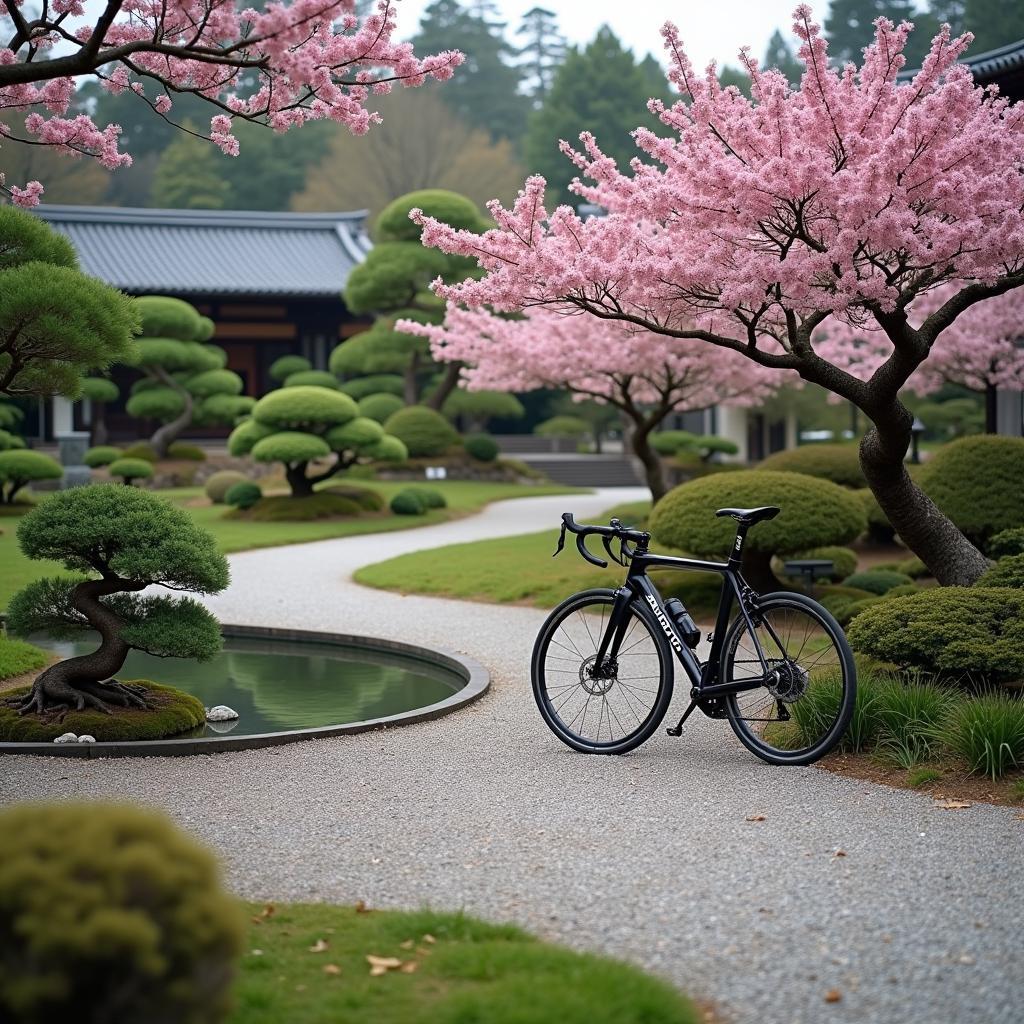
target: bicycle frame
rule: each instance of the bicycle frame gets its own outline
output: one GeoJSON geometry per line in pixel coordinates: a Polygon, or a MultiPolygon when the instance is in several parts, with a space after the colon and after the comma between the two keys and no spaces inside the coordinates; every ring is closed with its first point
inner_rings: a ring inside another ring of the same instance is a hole
{"type": "Polygon", "coordinates": [[[629,607],[635,600],[645,603],[655,615],[677,658],[691,683],[690,699],[709,717],[720,717],[725,713],[721,697],[727,694],[753,690],[766,685],[771,673],[759,642],[748,605],[756,605],[757,596],[740,575],[740,556],[745,530],[740,530],[729,561],[723,563],[639,552],[633,554],[624,584],[616,590],[611,614],[596,656],[595,668],[599,669],[606,659],[616,659],[629,619],[629,607]],[[709,658],[702,667],[693,650],[682,639],[655,585],[648,575],[648,570],[656,567],[719,573],[723,580],[709,658]],[[737,681],[723,682],[718,678],[718,669],[734,602],[739,606],[761,663],[762,675],[737,681]]]}

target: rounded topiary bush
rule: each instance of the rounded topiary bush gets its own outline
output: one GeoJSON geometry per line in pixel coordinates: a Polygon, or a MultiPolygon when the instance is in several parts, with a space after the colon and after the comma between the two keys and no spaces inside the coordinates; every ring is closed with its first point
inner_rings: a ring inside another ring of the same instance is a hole
{"type": "Polygon", "coordinates": [[[880,596],[873,596],[850,602],[833,613],[837,620],[844,629],[859,615],[868,609],[880,603],[884,602],[884,598],[880,596]]]}
{"type": "Polygon", "coordinates": [[[492,462],[497,459],[500,449],[496,441],[488,435],[478,434],[465,438],[464,447],[467,453],[473,458],[482,462],[492,462]]]}
{"type": "Polygon", "coordinates": [[[63,468],[56,460],[42,453],[26,449],[13,448],[0,452],[0,504],[11,504],[16,500],[23,488],[31,483],[49,480],[59,480],[63,475],[63,468]]]}
{"type": "Polygon", "coordinates": [[[125,484],[130,485],[136,480],[153,478],[154,473],[153,464],[144,459],[123,457],[116,460],[108,466],[108,472],[112,476],[121,478],[125,484]]]}
{"type": "Polygon", "coordinates": [[[855,552],[848,548],[837,546],[822,546],[793,554],[787,557],[794,559],[814,559],[831,561],[833,565],[833,570],[827,578],[834,581],[842,580],[856,571],[858,558],[855,552]]]}
{"type": "Polygon", "coordinates": [[[89,1023],[146,1021],[215,1024],[225,1019],[231,1007],[231,986],[244,943],[245,919],[240,905],[224,891],[215,857],[161,814],[134,806],[80,802],[18,805],[0,813],[0,1019],[34,1024],[75,1019],[89,1023]]]}
{"type": "Polygon", "coordinates": [[[858,489],[867,487],[867,482],[861,469],[856,445],[832,444],[810,444],[793,449],[778,452],[763,460],[759,465],[759,469],[802,473],[811,476],[827,480],[845,487],[858,489]]]}
{"type": "Polygon", "coordinates": [[[366,417],[383,424],[394,414],[404,407],[404,402],[398,395],[382,392],[368,394],[357,402],[360,416],[366,417]]]}
{"type": "Polygon", "coordinates": [[[312,370],[312,365],[309,360],[302,356],[293,354],[283,356],[272,362],[268,372],[272,380],[279,383],[283,382],[289,377],[295,374],[312,370]]]}
{"type": "Polygon", "coordinates": [[[204,492],[213,504],[220,504],[225,502],[228,491],[237,484],[248,482],[249,478],[243,473],[233,470],[221,470],[209,477],[204,486],[204,492]]]}
{"type": "Polygon", "coordinates": [[[303,370],[288,375],[283,382],[283,387],[308,386],[319,386],[335,390],[339,390],[339,381],[333,374],[326,371],[314,370],[303,370]]]}
{"type": "Polygon", "coordinates": [[[178,441],[172,443],[168,449],[168,458],[174,460],[190,461],[201,462],[206,461],[206,453],[203,449],[196,445],[185,442],[178,441]]]}
{"type": "Polygon", "coordinates": [[[397,515],[422,515],[425,511],[425,507],[420,497],[413,491],[407,489],[396,493],[389,503],[390,510],[397,515]]]}
{"type": "Polygon", "coordinates": [[[252,416],[259,424],[281,430],[300,431],[308,427],[343,423],[358,416],[358,408],[352,398],[338,391],[318,386],[301,385],[279,389],[269,393],[258,401],[252,411],[252,416]]]}
{"type": "Polygon", "coordinates": [[[1024,554],[1024,526],[1001,531],[993,536],[988,545],[987,552],[992,558],[999,559],[1007,556],[1024,554]]]}
{"type": "Polygon", "coordinates": [[[762,590],[781,587],[771,570],[771,558],[822,546],[847,543],[864,531],[866,521],[861,502],[850,491],[828,481],[794,473],[757,470],[747,470],[693,479],[671,490],[654,506],[649,521],[649,529],[658,543],[699,555],[723,558],[732,550],[736,524],[731,517],[715,517],[717,508],[775,505],[782,510],[775,519],[757,524],[749,531],[743,554],[743,571],[752,585],[762,590]]]}
{"type": "Polygon", "coordinates": [[[919,484],[944,513],[976,544],[984,549],[989,539],[999,532],[1024,525],[1024,502],[1021,497],[1024,486],[1024,439],[992,435],[978,435],[959,439],[942,446],[925,465],[919,476],[919,484]]]}
{"type": "Polygon", "coordinates": [[[404,393],[404,384],[403,377],[397,374],[374,374],[347,381],[341,384],[340,390],[358,401],[371,395],[386,393],[400,398],[404,393]]]}
{"type": "Polygon", "coordinates": [[[262,491],[259,484],[250,480],[233,484],[225,493],[224,503],[232,507],[244,510],[251,509],[262,497],[262,491]]]}
{"type": "Polygon", "coordinates": [[[437,509],[447,507],[447,501],[443,494],[439,491],[433,488],[413,486],[404,489],[405,493],[410,493],[415,495],[419,498],[425,509],[437,509]]]}
{"type": "Polygon", "coordinates": [[[986,570],[978,580],[975,586],[986,587],[1003,587],[1024,588],[1024,554],[1012,555],[1000,559],[986,570]]]}
{"type": "Polygon", "coordinates": [[[1024,674],[1024,590],[974,586],[933,588],[906,596],[886,598],[856,618],[847,635],[854,650],[886,662],[936,673],[994,681],[1021,678],[1024,674]]]}
{"type": "Polygon", "coordinates": [[[889,570],[875,569],[851,574],[842,581],[845,586],[865,590],[873,594],[882,595],[896,587],[912,584],[913,580],[909,575],[889,570]]]}
{"type": "Polygon", "coordinates": [[[409,210],[420,208],[425,214],[453,227],[476,231],[486,229],[486,225],[476,204],[465,196],[448,190],[438,189],[424,189],[405,194],[392,201],[378,215],[375,226],[378,238],[393,241],[418,241],[422,228],[409,219],[409,210]]]}
{"type": "Polygon", "coordinates": [[[566,415],[557,415],[539,423],[533,429],[534,435],[549,437],[570,437],[581,438],[591,433],[591,427],[583,418],[566,415]]]}
{"type": "Polygon", "coordinates": [[[124,457],[131,458],[140,458],[153,463],[157,462],[159,457],[152,445],[148,442],[142,441],[134,444],[125,449],[122,453],[124,457]]]}
{"type": "Polygon", "coordinates": [[[381,494],[372,489],[347,485],[336,485],[328,487],[317,493],[324,493],[346,498],[355,502],[363,511],[374,512],[384,510],[385,502],[381,494]]]}
{"type": "Polygon", "coordinates": [[[440,455],[458,441],[458,434],[441,414],[424,406],[409,406],[395,413],[385,422],[384,427],[387,433],[396,437],[404,443],[410,457],[427,457],[440,455]]]}
{"type": "Polygon", "coordinates": [[[84,464],[91,468],[97,468],[107,466],[122,457],[123,453],[122,449],[112,446],[95,446],[87,450],[84,457],[84,464]]]}
{"type": "Polygon", "coordinates": [[[352,498],[326,490],[316,492],[308,496],[277,495],[263,498],[249,508],[246,518],[252,521],[265,522],[303,522],[327,519],[359,517],[364,511],[363,507],[352,498]]]}

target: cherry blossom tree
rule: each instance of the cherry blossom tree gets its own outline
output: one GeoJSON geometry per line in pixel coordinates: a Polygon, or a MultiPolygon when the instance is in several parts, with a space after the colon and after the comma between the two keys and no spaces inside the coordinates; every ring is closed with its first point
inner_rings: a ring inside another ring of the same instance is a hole
{"type": "Polygon", "coordinates": [[[861,442],[860,461],[873,492],[901,537],[944,584],[971,584],[985,571],[986,559],[914,484],[903,465],[913,419],[898,394],[959,317],[976,304],[1024,285],[1024,107],[974,85],[969,70],[956,62],[971,41],[970,33],[953,40],[947,26],[935,37],[923,66],[910,82],[897,81],[911,25],[879,20],[861,67],[828,65],[827,46],[806,4],[793,15],[804,73],[797,89],[741,52],[751,79],[751,99],[718,84],[714,67],[696,74],[672,25],[662,30],[671,62],[670,81],[683,96],[675,104],[650,103],[671,136],[638,128],[633,137],[649,163],[637,158],[626,173],[584,132],[581,150],[561,144],[587,181],[576,180],[573,191],[608,210],[608,216],[584,221],[569,206],[546,210],[543,178],[530,178],[511,209],[490,205],[497,227],[478,235],[423,218],[423,243],[478,258],[483,277],[436,290],[451,301],[508,311],[541,304],[629,323],[656,334],[736,352],[762,367],[792,371],[856,405],[873,424],[861,442]],[[829,356],[828,324],[872,324],[885,339],[886,355],[881,364],[858,373],[829,356]],[[951,295],[916,326],[907,313],[916,298],[950,285],[951,295]]]}
{"type": "MultiPolygon", "coordinates": [[[[358,0],[285,0],[263,4],[259,11],[234,0],[107,0],[96,16],[88,16],[83,0],[43,0],[39,15],[28,14],[25,0],[0,0],[14,31],[0,51],[0,139],[94,158],[111,170],[131,163],[131,156],[119,149],[119,125],[98,126],[86,112],[71,115],[77,79],[91,75],[116,94],[130,89],[159,116],[214,143],[230,156],[239,153],[232,126],[236,120],[256,121],[282,133],[309,120],[329,118],[361,135],[380,119],[365,106],[371,93],[387,93],[395,82],[416,87],[429,78],[447,80],[464,57],[455,50],[418,58],[409,43],[395,42],[396,0],[380,0],[366,18],[357,17],[358,0]],[[174,122],[174,98],[187,93],[202,98],[213,110],[208,132],[197,132],[174,122]]],[[[44,190],[41,182],[5,183],[0,175],[0,187],[19,205],[34,206],[44,190]]]]}
{"type": "Polygon", "coordinates": [[[435,360],[467,364],[461,373],[468,390],[525,391],[543,387],[565,388],[581,399],[592,398],[618,408],[628,420],[630,446],[643,465],[654,502],[667,491],[662,464],[649,437],[670,413],[698,410],[726,400],[744,404],[765,398],[781,380],[780,373],[750,364],[735,352],[702,350],[672,337],[650,335],[629,325],[537,308],[521,319],[505,319],[481,309],[467,310],[450,305],[444,323],[437,326],[404,319],[395,325],[399,330],[429,338],[435,360]]]}

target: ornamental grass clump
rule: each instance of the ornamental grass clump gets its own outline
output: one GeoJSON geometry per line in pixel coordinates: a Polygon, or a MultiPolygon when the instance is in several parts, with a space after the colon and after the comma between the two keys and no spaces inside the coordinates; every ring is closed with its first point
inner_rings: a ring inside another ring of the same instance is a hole
{"type": "Polygon", "coordinates": [[[122,683],[115,679],[131,649],[162,657],[210,659],[222,648],[219,622],[197,601],[188,597],[148,596],[141,593],[151,586],[203,594],[218,593],[228,585],[228,566],[211,535],[197,527],[186,512],[146,491],[109,484],[96,484],[56,493],[22,518],[16,535],[26,558],[60,561],[71,574],[37,579],[15,594],[8,605],[8,628],[19,634],[47,633],[57,639],[70,639],[95,630],[100,644],[94,652],[58,662],[40,674],[29,692],[4,701],[23,714],[43,715],[51,711],[90,708],[108,714],[114,707],[149,708],[145,685],[122,683]]]}
{"type": "Polygon", "coordinates": [[[993,694],[988,694],[958,704],[937,732],[940,741],[967,762],[972,772],[979,772],[996,781],[1010,770],[1024,768],[1024,701],[993,694]]]}
{"type": "Polygon", "coordinates": [[[155,1024],[220,1024],[231,1010],[231,989],[244,941],[246,920],[239,905],[224,891],[215,857],[161,814],[133,806],[80,802],[72,804],[23,804],[0,812],[0,1020],[29,1024],[74,1020],[83,1024],[126,1024],[146,1021],[155,1024]]]}

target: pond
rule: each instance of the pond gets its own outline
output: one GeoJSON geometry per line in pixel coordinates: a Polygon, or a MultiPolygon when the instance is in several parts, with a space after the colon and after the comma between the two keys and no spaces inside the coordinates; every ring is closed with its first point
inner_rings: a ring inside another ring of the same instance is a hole
{"type": "MultiPolygon", "coordinates": [[[[123,680],[146,679],[180,688],[200,699],[207,708],[224,704],[240,713],[237,720],[207,724],[179,738],[215,736],[229,732],[234,736],[301,730],[376,719],[426,707],[453,695],[466,685],[466,680],[452,669],[407,655],[333,643],[247,638],[227,636],[221,653],[208,663],[158,658],[132,651],[118,677],[123,680]]],[[[97,641],[58,642],[33,637],[33,642],[65,658],[95,650],[97,641]]]]}

